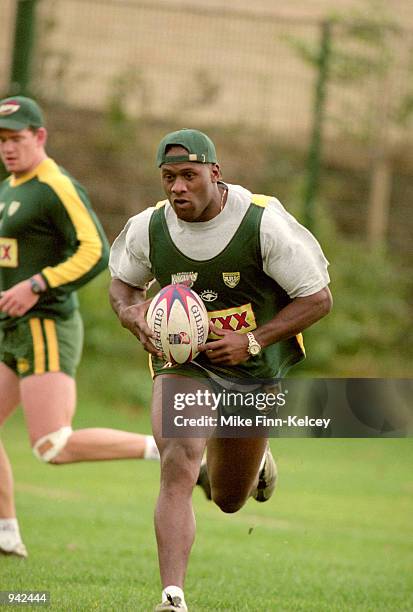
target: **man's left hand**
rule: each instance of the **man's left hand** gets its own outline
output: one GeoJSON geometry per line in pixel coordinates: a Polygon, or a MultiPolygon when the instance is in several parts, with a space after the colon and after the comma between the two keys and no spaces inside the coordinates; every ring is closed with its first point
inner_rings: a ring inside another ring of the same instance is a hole
{"type": "Polygon", "coordinates": [[[247,361],[250,356],[248,352],[248,340],[245,334],[240,334],[230,330],[220,329],[210,323],[210,331],[219,337],[219,339],[199,346],[199,351],[204,352],[212,363],[231,366],[247,361]]]}
{"type": "Polygon", "coordinates": [[[29,279],[20,282],[9,289],[0,293],[0,311],[5,313],[12,317],[17,317],[22,316],[36,304],[39,299],[39,295],[37,295],[32,292],[30,280],[29,279]]]}

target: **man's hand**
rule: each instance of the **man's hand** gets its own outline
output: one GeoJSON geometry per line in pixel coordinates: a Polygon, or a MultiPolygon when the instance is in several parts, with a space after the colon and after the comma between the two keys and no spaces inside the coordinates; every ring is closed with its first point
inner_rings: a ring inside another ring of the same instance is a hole
{"type": "Polygon", "coordinates": [[[5,291],[1,292],[0,297],[0,311],[6,313],[12,317],[19,317],[25,314],[39,301],[39,295],[37,295],[32,292],[30,280],[26,280],[22,281],[5,291]]]}
{"type": "Polygon", "coordinates": [[[245,334],[240,334],[229,330],[219,329],[210,322],[210,331],[221,338],[220,339],[198,346],[200,352],[204,352],[212,363],[224,365],[233,366],[248,360],[250,356],[248,352],[248,340],[245,334]]]}
{"type": "Polygon", "coordinates": [[[120,321],[122,326],[129,330],[133,335],[139,339],[146,351],[158,357],[163,358],[162,352],[158,351],[150,338],[154,337],[146,321],[146,313],[152,300],[146,298],[146,291],[132,286],[128,285],[119,279],[114,278],[111,282],[109,292],[110,302],[120,321]]]}
{"type": "Polygon", "coordinates": [[[118,312],[118,316],[122,326],[129,330],[134,335],[139,339],[145,350],[154,355],[160,357],[164,355],[158,351],[150,338],[155,336],[149,327],[146,320],[146,313],[151,302],[151,298],[146,301],[121,308],[118,312]]]}

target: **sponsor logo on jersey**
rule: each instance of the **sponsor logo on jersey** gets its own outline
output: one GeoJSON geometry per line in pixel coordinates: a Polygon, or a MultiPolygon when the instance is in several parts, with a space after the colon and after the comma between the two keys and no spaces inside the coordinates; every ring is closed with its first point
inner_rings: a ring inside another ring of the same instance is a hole
{"type": "Polygon", "coordinates": [[[17,240],[13,238],[0,237],[0,267],[5,267],[16,268],[18,265],[18,247],[17,240]]]}
{"type": "Polygon", "coordinates": [[[230,288],[235,288],[238,284],[240,280],[240,272],[223,272],[222,274],[223,280],[226,286],[230,288]]]}
{"type": "Polygon", "coordinates": [[[0,105],[0,115],[3,116],[13,114],[13,113],[18,111],[20,107],[20,105],[15,101],[10,101],[10,102],[0,105]]]}
{"type": "MultiPolygon", "coordinates": [[[[207,314],[210,320],[217,328],[235,331],[241,333],[246,333],[256,329],[257,325],[251,303],[249,303],[244,305],[216,311],[212,311],[207,314]]],[[[211,333],[209,337],[212,338],[218,338],[216,334],[211,333]]]]}
{"type": "Polygon", "coordinates": [[[9,206],[8,209],[7,213],[9,217],[15,214],[20,207],[21,205],[22,204],[18,201],[12,201],[9,206]]]}
{"type": "Polygon", "coordinates": [[[215,301],[218,297],[218,293],[214,291],[209,289],[205,289],[200,295],[203,301],[207,302],[211,302],[215,301]]]}
{"type": "Polygon", "coordinates": [[[184,284],[191,288],[196,281],[198,276],[198,272],[180,272],[171,275],[171,284],[184,284]]]}

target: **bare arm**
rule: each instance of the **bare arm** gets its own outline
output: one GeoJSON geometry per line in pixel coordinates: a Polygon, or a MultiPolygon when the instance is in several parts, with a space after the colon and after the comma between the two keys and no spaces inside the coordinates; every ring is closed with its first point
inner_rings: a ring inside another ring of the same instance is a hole
{"type": "MultiPolygon", "coordinates": [[[[332,297],[329,289],[326,287],[312,295],[295,299],[278,313],[274,318],[258,328],[253,332],[256,339],[263,348],[269,345],[294,336],[310,326],[328,314],[332,306],[332,297]]],[[[250,357],[247,350],[248,342],[246,335],[227,330],[219,330],[213,326],[213,332],[222,337],[220,339],[201,346],[200,350],[206,352],[211,362],[226,365],[235,365],[245,361],[250,357]]]]}
{"type": "Polygon", "coordinates": [[[146,290],[136,288],[129,285],[118,279],[114,278],[111,282],[109,290],[109,296],[111,305],[118,317],[122,326],[129,330],[135,336],[139,339],[145,349],[150,353],[157,356],[162,357],[162,353],[157,351],[150,338],[154,336],[147,324],[145,316],[151,300],[146,298],[146,290]]]}

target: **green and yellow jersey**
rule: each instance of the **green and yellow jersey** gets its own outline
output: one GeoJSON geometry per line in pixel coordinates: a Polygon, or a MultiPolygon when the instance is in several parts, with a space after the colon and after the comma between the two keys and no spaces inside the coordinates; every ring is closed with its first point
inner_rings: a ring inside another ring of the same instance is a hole
{"type": "Polygon", "coordinates": [[[68,317],[78,306],[76,290],[101,272],[107,266],[109,247],[104,232],[91,206],[84,188],[50,158],[46,158],[31,172],[19,178],[9,177],[0,186],[0,290],[6,290],[40,272],[47,285],[47,291],[41,295],[36,305],[23,317],[16,318],[0,312],[0,327],[9,327],[26,318],[33,316],[43,318],[68,317]]]}

